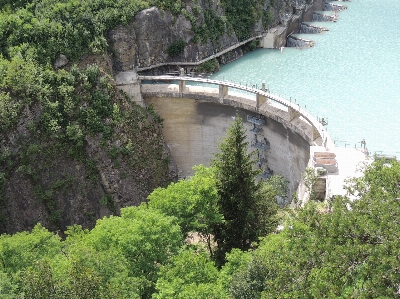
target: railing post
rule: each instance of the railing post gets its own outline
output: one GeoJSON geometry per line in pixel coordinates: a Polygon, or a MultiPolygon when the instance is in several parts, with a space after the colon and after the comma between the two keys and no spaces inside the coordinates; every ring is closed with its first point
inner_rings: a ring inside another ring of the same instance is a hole
{"type": "Polygon", "coordinates": [[[262,103],[262,96],[260,94],[256,93],[256,106],[257,112],[259,108],[262,104],[261,101],[262,103]]]}
{"type": "Polygon", "coordinates": [[[179,83],[179,93],[181,93],[185,92],[186,88],[186,81],[184,80],[180,80],[179,83]]]}
{"type": "Polygon", "coordinates": [[[262,95],[258,93],[256,93],[256,106],[257,112],[259,108],[265,103],[267,99],[266,96],[262,95]]]}

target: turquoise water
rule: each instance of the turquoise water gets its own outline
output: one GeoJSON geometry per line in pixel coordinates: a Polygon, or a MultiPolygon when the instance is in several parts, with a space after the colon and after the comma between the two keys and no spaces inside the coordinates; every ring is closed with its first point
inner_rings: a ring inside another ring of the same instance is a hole
{"type": "Polygon", "coordinates": [[[400,19],[397,15],[400,11],[400,0],[354,0],[350,3],[346,2],[348,9],[340,13],[338,22],[325,24],[330,31],[319,35],[298,35],[316,41],[314,48],[299,50],[286,47],[281,55],[280,50],[268,49],[259,49],[248,54],[236,61],[222,67],[221,71],[213,75],[212,79],[227,80],[249,85],[265,83],[271,92],[296,101],[315,116],[329,119],[327,129],[337,146],[354,147],[355,143],[360,147],[360,141],[365,138],[367,147],[371,153],[378,152],[400,156],[400,19]]]}

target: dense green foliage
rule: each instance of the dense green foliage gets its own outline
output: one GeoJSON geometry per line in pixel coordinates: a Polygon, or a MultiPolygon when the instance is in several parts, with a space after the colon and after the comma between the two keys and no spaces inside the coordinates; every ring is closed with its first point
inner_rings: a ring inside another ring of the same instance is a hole
{"type": "Polygon", "coordinates": [[[213,226],[223,221],[223,216],[219,213],[217,199],[217,191],[214,170],[203,166],[194,167],[196,174],[189,180],[182,180],[177,183],[172,183],[166,188],[156,188],[149,196],[149,207],[157,209],[170,216],[175,216],[178,220],[179,225],[181,226],[183,237],[186,238],[190,232],[197,232],[210,241],[213,226]]]}
{"type": "Polygon", "coordinates": [[[168,265],[164,266],[159,273],[160,277],[157,282],[158,292],[152,297],[156,299],[183,299],[190,298],[205,299],[209,298],[220,299],[228,299],[229,297],[223,285],[219,279],[219,272],[215,265],[210,259],[206,252],[202,251],[198,252],[191,250],[183,250],[179,254],[173,257],[168,265]]]}
{"type": "Polygon", "coordinates": [[[364,177],[353,179],[349,183],[349,190],[357,197],[352,201],[346,198],[336,197],[331,205],[321,208],[320,204],[311,202],[304,207],[294,210],[285,225],[285,229],[279,234],[269,236],[262,240],[258,249],[255,251],[249,266],[234,275],[232,286],[237,294],[234,298],[387,298],[394,298],[398,296],[400,272],[398,267],[400,254],[399,247],[400,238],[399,225],[400,206],[399,202],[400,188],[400,165],[397,161],[387,164],[379,162],[365,168],[364,177]]]}
{"type": "Polygon", "coordinates": [[[204,43],[208,40],[212,41],[214,46],[219,46],[214,42],[217,40],[225,33],[226,29],[226,23],[223,17],[217,16],[214,10],[210,9],[204,9],[204,21],[201,25],[197,25],[197,22],[191,22],[193,31],[195,32],[195,36],[194,41],[199,42],[200,41],[204,43]]]}
{"type": "Polygon", "coordinates": [[[186,45],[185,41],[181,38],[180,39],[174,42],[168,47],[166,51],[169,56],[174,57],[178,56],[184,49],[185,45],[186,45]]]}
{"type": "Polygon", "coordinates": [[[123,210],[121,217],[115,217],[99,220],[95,228],[89,232],[82,229],[78,226],[70,227],[67,232],[68,238],[63,241],[39,225],[30,233],[19,233],[12,236],[4,235],[0,237],[0,255],[2,262],[0,272],[18,287],[8,290],[10,296],[12,292],[26,295],[23,298],[150,298],[157,278],[158,268],[166,262],[170,256],[176,254],[181,244],[180,228],[175,223],[175,218],[165,216],[156,211],[143,208],[128,208],[123,210]]]}
{"type": "Polygon", "coordinates": [[[262,15],[263,1],[257,0],[223,0],[223,5],[226,16],[228,21],[231,25],[235,32],[239,40],[244,40],[250,37],[253,27],[257,20],[261,19],[262,15]]]}
{"type": "Polygon", "coordinates": [[[263,193],[263,181],[255,181],[259,174],[259,170],[254,170],[255,160],[253,159],[255,152],[247,153],[248,149],[248,144],[246,141],[247,131],[243,124],[242,120],[238,114],[228,131],[226,139],[220,144],[220,153],[217,153],[213,163],[216,169],[217,186],[218,194],[218,205],[221,213],[224,217],[224,223],[218,224],[214,227],[214,236],[218,246],[217,258],[222,264],[226,253],[230,252],[232,248],[238,248],[242,250],[247,250],[251,247],[253,242],[257,241],[259,236],[270,232],[276,228],[276,223],[274,219],[277,209],[276,201],[275,197],[265,197],[263,193]]]}
{"type": "Polygon", "coordinates": [[[3,6],[0,16],[0,53],[11,59],[19,51],[30,51],[39,60],[43,63],[52,62],[60,52],[75,60],[89,50],[93,52],[103,51],[107,45],[104,35],[109,29],[121,24],[125,24],[134,17],[137,12],[150,6],[149,2],[142,1],[133,1],[127,0],[109,1],[101,0],[87,1],[71,0],[65,1],[44,0],[40,1],[21,1],[3,6]]]}
{"type": "Polygon", "coordinates": [[[353,202],[346,198],[336,197],[330,206],[311,201],[305,206],[289,211],[283,221],[284,228],[281,232],[270,234],[262,238],[256,249],[248,251],[233,249],[226,256],[226,264],[218,269],[204,243],[184,242],[187,229],[204,229],[204,222],[196,223],[196,219],[206,216],[207,206],[216,190],[214,170],[200,167],[194,179],[181,182],[163,190],[159,188],[152,196],[149,204],[123,209],[120,217],[113,216],[98,221],[95,228],[89,231],[74,225],[67,230],[65,241],[38,224],[32,231],[0,236],[0,298],[205,298],[228,299],[307,298],[394,298],[398,296],[400,241],[398,218],[400,214],[400,163],[393,161],[389,163],[378,162],[366,167],[363,177],[352,179],[347,188],[355,197],[353,202]],[[201,191],[196,194],[195,184],[201,191]]]}

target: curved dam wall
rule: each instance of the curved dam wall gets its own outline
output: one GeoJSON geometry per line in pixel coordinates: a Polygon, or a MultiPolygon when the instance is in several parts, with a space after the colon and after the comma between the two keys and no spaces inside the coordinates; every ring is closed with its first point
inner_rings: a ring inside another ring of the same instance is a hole
{"type": "MultiPolygon", "coordinates": [[[[178,169],[180,178],[193,175],[192,167],[199,164],[210,165],[213,155],[219,150],[218,145],[224,137],[235,116],[239,114],[242,118],[247,129],[247,138],[250,152],[256,149],[250,146],[255,137],[255,133],[249,130],[253,128],[253,124],[247,121],[248,116],[263,114],[266,120],[257,136],[258,141],[266,138],[270,143],[270,149],[259,151],[268,160],[260,168],[268,167],[276,174],[281,175],[289,181],[289,199],[297,189],[303,172],[306,167],[310,157],[310,140],[304,132],[312,132],[312,128],[300,119],[296,120],[296,126],[290,124],[288,112],[272,106],[267,103],[260,107],[258,112],[254,111],[254,99],[243,94],[231,93],[221,102],[217,88],[187,86],[188,92],[180,93],[177,84],[141,84],[141,92],[146,105],[153,105],[154,109],[164,120],[163,134],[178,169]],[[193,90],[202,92],[189,92],[193,90]],[[298,128],[303,128],[301,132],[298,128]],[[240,100],[234,101],[235,98],[240,100]]],[[[255,167],[259,167],[258,163],[255,167]]]]}

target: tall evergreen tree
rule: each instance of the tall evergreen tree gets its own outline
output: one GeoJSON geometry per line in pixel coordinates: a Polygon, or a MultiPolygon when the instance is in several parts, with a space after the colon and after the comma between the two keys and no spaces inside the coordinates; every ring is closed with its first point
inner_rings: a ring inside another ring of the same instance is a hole
{"type": "MultiPolygon", "coordinates": [[[[219,208],[225,219],[224,223],[214,226],[214,235],[218,248],[215,256],[217,261],[221,265],[224,263],[225,253],[230,252],[232,248],[238,248],[245,251],[251,247],[251,243],[257,240],[261,232],[266,233],[265,225],[267,222],[261,216],[273,216],[276,212],[275,198],[269,199],[264,198],[263,186],[262,182],[257,182],[256,178],[260,171],[253,168],[255,163],[253,157],[255,152],[248,153],[248,142],[246,142],[246,130],[243,124],[241,117],[237,116],[228,131],[227,136],[220,145],[220,153],[217,153],[213,161],[216,171],[219,208]],[[261,214],[257,209],[263,200],[271,201],[271,204],[261,205],[270,211],[263,211],[261,214]]],[[[276,221],[269,221],[269,225],[274,226],[276,221]]]]}

